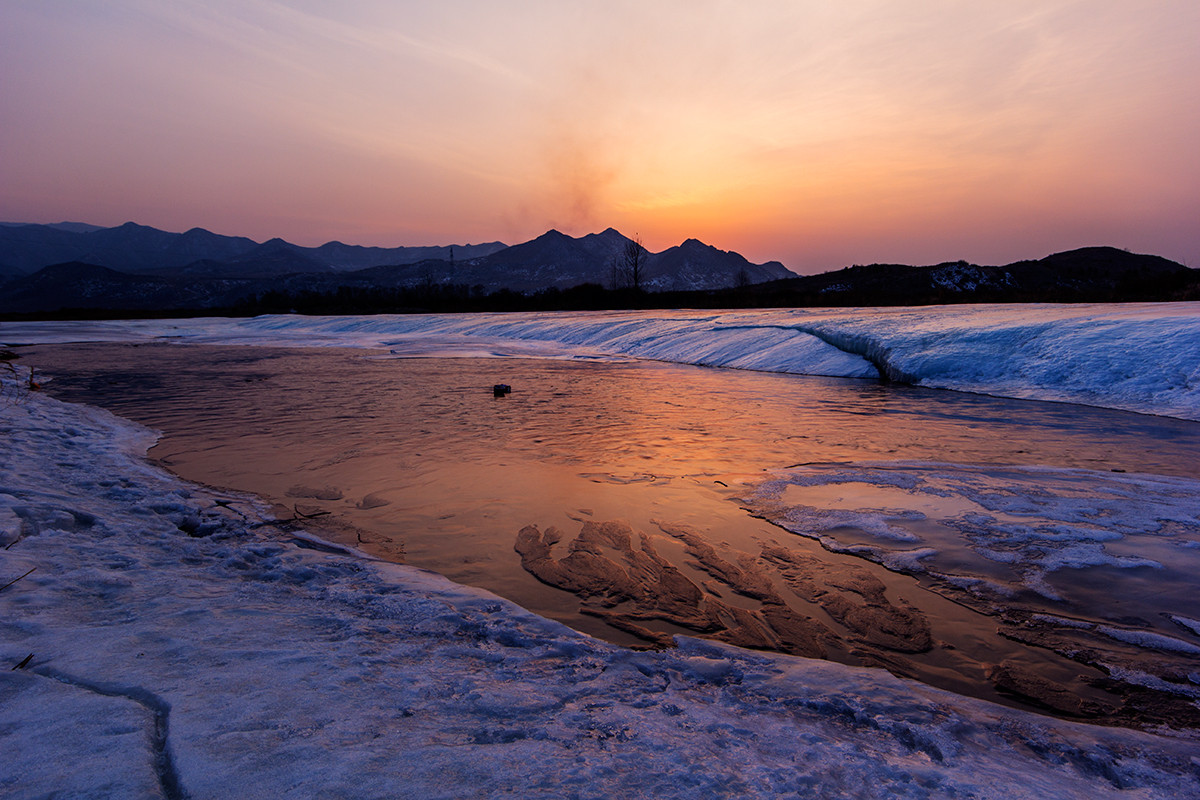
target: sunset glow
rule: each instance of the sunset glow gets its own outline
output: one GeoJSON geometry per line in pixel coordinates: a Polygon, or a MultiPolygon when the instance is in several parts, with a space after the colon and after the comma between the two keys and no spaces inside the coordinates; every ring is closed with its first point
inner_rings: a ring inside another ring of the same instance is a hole
{"type": "Polygon", "coordinates": [[[0,221],[120,223],[130,220],[178,232],[196,225],[226,234],[315,245],[330,240],[382,245],[528,240],[553,227],[576,236],[613,226],[659,251],[689,237],[807,273],[872,261],[1001,263],[1087,245],[1112,245],[1200,266],[1200,5],[1190,0],[1016,0],[1000,3],[782,0],[748,3],[707,0],[639,2],[386,2],[382,0],[9,0],[0,9],[0,221]]]}

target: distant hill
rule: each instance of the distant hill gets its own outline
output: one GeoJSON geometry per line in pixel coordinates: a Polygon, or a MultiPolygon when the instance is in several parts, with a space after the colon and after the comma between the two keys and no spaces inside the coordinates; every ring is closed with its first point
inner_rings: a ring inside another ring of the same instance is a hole
{"type": "Polygon", "coordinates": [[[563,288],[586,283],[607,284],[610,280],[610,263],[629,240],[614,229],[609,228],[601,233],[575,238],[553,229],[534,239],[475,261],[466,272],[468,285],[501,286],[520,291],[552,287],[563,288]]]}
{"type": "MultiPolygon", "coordinates": [[[[577,238],[552,230],[530,241],[507,248],[488,256],[455,265],[441,264],[424,266],[439,280],[493,289],[506,288],[518,291],[536,291],[549,288],[563,289],[584,284],[595,284],[610,288],[618,288],[623,279],[614,273],[614,266],[631,239],[612,228],[577,238]]],[[[753,264],[738,253],[726,252],[691,239],[659,253],[647,253],[646,274],[641,286],[648,291],[703,291],[795,276],[780,263],[753,264]]]]}
{"type": "Polygon", "coordinates": [[[67,228],[59,225],[0,225],[0,261],[23,274],[30,274],[46,266],[73,261],[108,267],[125,273],[179,267],[201,259],[226,260],[252,249],[256,243],[243,237],[225,237],[197,228],[182,234],[170,233],[130,222],[114,228],[103,228],[74,224],[67,228]]]}
{"type": "Polygon", "coordinates": [[[840,270],[770,282],[744,288],[732,302],[753,305],[819,306],[824,305],[911,305],[972,302],[1103,302],[1200,299],[1200,272],[1159,256],[1136,254],[1110,247],[1090,247],[1054,254],[1038,260],[1017,262],[1003,266],[980,266],[961,261],[921,267],[893,264],[858,265],[840,270]]]}
{"type": "Polygon", "coordinates": [[[29,274],[45,266],[80,259],[88,249],[78,241],[82,233],[60,229],[57,225],[29,225],[7,224],[0,227],[0,262],[6,273],[18,275],[29,274]]]}
{"type": "Polygon", "coordinates": [[[24,275],[24,271],[19,270],[4,263],[0,262],[0,286],[11,280],[24,275]]]}
{"type": "Polygon", "coordinates": [[[753,264],[736,252],[723,251],[690,237],[679,245],[651,256],[648,269],[648,282],[651,289],[662,291],[676,291],[696,288],[713,289],[754,284],[794,277],[779,261],[772,261],[761,264],[753,264]]]}
{"type": "Polygon", "coordinates": [[[430,259],[461,261],[486,256],[506,248],[505,244],[498,241],[476,244],[433,246],[410,246],[391,248],[369,247],[345,244],[334,241],[308,250],[313,258],[339,271],[353,271],[375,266],[413,264],[430,259]]]}
{"type": "MultiPolygon", "coordinates": [[[[86,223],[64,221],[64,222],[44,224],[42,227],[77,233],[85,233],[103,229],[102,226],[91,225],[86,223]]],[[[0,227],[20,227],[28,225],[30,223],[22,223],[0,222],[0,227]]]]}
{"type": "Polygon", "coordinates": [[[692,239],[658,253],[646,253],[640,293],[632,294],[618,261],[632,240],[613,228],[576,238],[554,230],[510,248],[498,242],[476,245],[382,248],[333,243],[305,248],[278,238],[261,243],[195,228],[179,235],[130,222],[113,228],[96,228],[78,222],[47,225],[0,224],[0,314],[44,313],[67,309],[105,309],[124,312],[291,309],[369,309],[553,307],[554,293],[573,292],[573,307],[603,307],[607,304],[725,306],[911,305],[972,302],[1060,302],[1200,299],[1200,272],[1157,256],[1135,254],[1109,247],[1084,248],[1002,266],[981,266],[962,261],[923,266],[892,264],[859,265],[817,275],[796,276],[776,261],[755,265],[742,256],[692,239]],[[480,305],[479,299],[506,292],[499,305],[480,305]]]}
{"type": "MultiPolygon", "coordinates": [[[[316,248],[302,247],[278,238],[259,244],[247,238],[222,236],[197,227],[179,235],[131,223],[101,230],[79,225],[7,225],[0,227],[0,313],[43,312],[69,308],[103,308],[139,310],[223,307],[268,292],[320,294],[344,289],[359,292],[420,287],[467,287],[478,295],[504,290],[527,293],[590,284],[614,288],[614,262],[632,240],[613,229],[576,238],[554,230],[512,248],[497,242],[474,245],[380,248],[331,242],[316,248]]],[[[644,288],[653,291],[712,290],[794,275],[777,262],[753,265],[743,257],[690,239],[657,255],[648,253],[644,288]]]]}
{"type": "MultiPolygon", "coordinates": [[[[452,252],[460,259],[487,255],[505,247],[503,243],[385,248],[350,246],[335,241],[313,248],[298,246],[276,239],[260,244],[246,237],[230,237],[195,227],[183,233],[172,233],[130,222],[113,228],[100,228],[82,223],[60,223],[48,225],[0,223],[0,275],[30,274],[48,265],[77,261],[132,273],[147,273],[168,277],[200,261],[211,262],[206,269],[214,269],[213,264],[239,264],[240,269],[214,271],[239,277],[279,274],[289,252],[297,257],[291,261],[294,271],[325,271],[354,270],[379,265],[412,263],[430,258],[449,258],[452,252]]],[[[190,275],[202,274],[205,268],[191,268],[190,275]]]]}
{"type": "Polygon", "coordinates": [[[0,309],[7,312],[50,311],[64,308],[87,309],[169,309],[202,308],[220,304],[222,299],[229,302],[241,296],[248,283],[230,285],[219,282],[192,282],[120,272],[106,267],[78,262],[69,262],[43,268],[32,275],[21,277],[0,288],[0,309]]]}

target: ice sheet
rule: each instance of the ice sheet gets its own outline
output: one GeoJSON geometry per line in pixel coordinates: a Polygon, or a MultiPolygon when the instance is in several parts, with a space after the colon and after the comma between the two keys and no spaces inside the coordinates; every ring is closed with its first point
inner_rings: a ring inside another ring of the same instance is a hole
{"type": "Polygon", "coordinates": [[[829,550],[868,558],[896,571],[918,575],[943,594],[993,617],[1003,636],[1047,649],[1102,671],[1109,686],[1126,695],[1148,689],[1186,715],[1191,709],[1178,698],[1200,698],[1200,673],[1194,668],[1200,645],[1199,605],[1194,582],[1200,567],[1200,481],[1188,478],[1041,467],[991,466],[912,462],[880,462],[856,464],[815,464],[779,471],[750,487],[743,503],[753,513],[799,535],[816,539],[829,550]]]}
{"type": "Polygon", "coordinates": [[[737,311],[658,311],[332,317],[273,316],[233,320],[208,319],[82,323],[0,323],[0,340],[8,344],[72,341],[118,341],[159,338],[215,344],[230,343],[394,348],[401,355],[461,349],[473,354],[592,358],[608,356],[646,358],[709,366],[840,377],[887,377],[927,386],[1019,398],[1064,401],[1200,421],[1200,302],[1079,305],[973,305],[900,308],[737,311]]]}
{"type": "MultiPolygon", "coordinates": [[[[1187,583],[1200,569],[1200,551],[1193,546],[1200,541],[1200,481],[1187,478],[1037,467],[1002,467],[916,462],[880,462],[860,464],[809,465],[781,471],[755,486],[745,499],[750,510],[796,533],[822,540],[829,548],[844,551],[855,546],[878,560],[922,547],[920,563],[909,564],[908,570],[937,572],[961,583],[981,578],[1006,597],[1027,589],[1051,601],[1068,601],[1076,583],[1068,573],[1099,567],[1153,570],[1160,585],[1155,597],[1167,601],[1170,580],[1187,583]],[[1065,584],[1058,589],[1049,585],[1061,578],[1065,584]]],[[[1152,612],[1165,615],[1194,612],[1199,609],[1163,607],[1152,612]]],[[[1075,597],[1076,604],[1094,608],[1094,598],[1075,597]]],[[[1190,591],[1176,587],[1191,602],[1190,591]]]]}

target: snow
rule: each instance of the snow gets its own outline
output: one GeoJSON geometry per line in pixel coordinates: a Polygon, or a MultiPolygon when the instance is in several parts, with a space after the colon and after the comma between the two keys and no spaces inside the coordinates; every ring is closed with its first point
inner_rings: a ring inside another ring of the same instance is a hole
{"type": "MultiPolygon", "coordinates": [[[[1084,621],[1048,614],[1038,614],[1033,616],[1037,621],[1080,630],[1094,630],[1115,640],[1147,648],[1193,655],[1200,655],[1200,646],[1177,638],[1140,630],[1122,629],[1107,625],[1098,625],[1084,621]]],[[[1200,698],[1200,688],[1190,688],[1191,693],[1200,698]]],[[[1200,634],[1194,627],[1193,632],[1200,634]]],[[[1179,618],[1172,616],[1178,622],[1179,618]]]]}
{"type": "Polygon", "coordinates": [[[1018,398],[1071,402],[1200,421],[1200,302],[1148,304],[1010,305],[967,305],[901,308],[722,311],[666,311],[343,317],[272,316],[232,320],[213,319],[79,323],[0,323],[0,340],[8,344],[72,341],[126,341],[159,338],[196,343],[379,347],[395,349],[399,355],[429,354],[590,358],[644,358],[710,366],[850,378],[887,377],[926,386],[1018,398]]]}
{"type": "MultiPolygon", "coordinates": [[[[1144,631],[1132,631],[1115,628],[1108,626],[1097,626],[1096,630],[1105,635],[1118,640],[1145,647],[1193,655],[1200,655],[1200,646],[1176,638],[1144,631]]],[[[1194,689],[1196,696],[1200,696],[1200,689],[1194,689]]]]}
{"type": "MultiPolygon", "coordinates": [[[[1200,537],[1200,481],[1189,478],[1039,467],[1004,467],[899,461],[855,464],[809,465],[775,472],[750,488],[745,499],[747,509],[797,534],[817,539],[829,550],[854,553],[901,571],[934,573],[961,587],[980,579],[1006,597],[1027,588],[1052,601],[1065,599],[1051,581],[1052,574],[1096,567],[1161,570],[1169,560],[1174,574],[1188,578],[1200,572],[1200,552],[1187,546],[1200,537]]],[[[1162,613],[1179,613],[1179,608],[1164,608],[1162,613]]],[[[1095,606],[1095,597],[1082,605],[1095,606]]]]}
{"type": "MultiPolygon", "coordinates": [[[[154,433],[104,412],[31,394],[0,407],[0,584],[34,570],[0,592],[1,794],[10,797],[488,797],[775,797],[1174,798],[1200,795],[1200,768],[1195,741],[1060,721],[953,695],[874,670],[738,649],[681,637],[673,651],[635,652],[589,638],[490,595],[414,568],[377,561],[275,524],[255,498],[216,494],[163,473],[143,459],[154,433]]],[[[189,337],[233,336],[239,322],[186,322],[189,337]]],[[[167,325],[129,323],[133,335],[162,335],[167,325]]]]}

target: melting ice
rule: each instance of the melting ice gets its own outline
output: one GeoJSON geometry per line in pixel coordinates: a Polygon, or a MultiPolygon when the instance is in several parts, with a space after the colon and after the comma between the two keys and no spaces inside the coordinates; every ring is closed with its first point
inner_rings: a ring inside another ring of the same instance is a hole
{"type": "MultiPolygon", "coordinates": [[[[1184,797],[1200,795],[1195,740],[1069,723],[948,694],[874,670],[742,650],[680,637],[677,650],[637,653],[584,637],[487,594],[412,568],[378,562],[279,527],[251,497],[229,503],[149,466],[142,457],[154,434],[100,411],[31,394],[0,410],[0,570],[0,651],[0,737],[7,759],[0,787],[11,796],[489,796],[514,791],[526,796],[1184,797]]],[[[883,373],[924,385],[1092,404],[1200,420],[1200,338],[1196,303],[1151,306],[992,307],[828,311],[224,320],[2,326],[0,338],[9,343],[84,339],[381,346],[404,352],[464,351],[523,356],[652,358],[727,367],[864,377],[883,373]]],[[[1093,604],[1104,588],[1071,579],[1098,569],[1125,573],[1151,584],[1168,570],[1191,570],[1200,545],[1195,480],[1077,470],[989,469],[957,464],[865,463],[811,466],[776,472],[747,495],[759,510],[799,534],[926,576],[973,603],[998,604],[1013,635],[1059,649],[1110,641],[1105,667],[1117,678],[1195,697],[1199,615],[1185,598],[1111,598],[1106,620],[1071,615],[1075,596],[1093,604]],[[1122,647],[1154,650],[1193,668],[1152,674],[1120,661],[1122,647]]]]}

